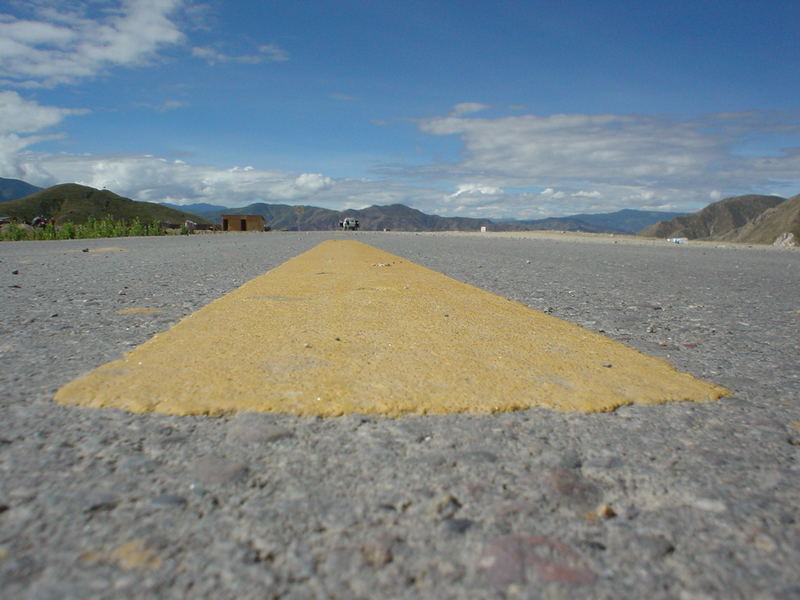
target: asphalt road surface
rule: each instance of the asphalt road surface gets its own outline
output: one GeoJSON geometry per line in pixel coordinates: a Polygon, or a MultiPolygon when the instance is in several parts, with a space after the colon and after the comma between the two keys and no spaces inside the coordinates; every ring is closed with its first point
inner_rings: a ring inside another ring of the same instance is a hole
{"type": "Polygon", "coordinates": [[[201,236],[0,243],[0,597],[39,599],[136,598],[598,598],[617,599],[800,598],[800,252],[753,247],[629,242],[625,239],[549,235],[529,237],[339,232],[205,235],[201,236]],[[135,347],[207,303],[324,240],[351,237],[608,336],[736,392],[718,402],[623,407],[612,413],[559,413],[544,409],[476,416],[302,418],[273,414],[178,417],[56,405],[51,398],[62,385],[135,347]]]}

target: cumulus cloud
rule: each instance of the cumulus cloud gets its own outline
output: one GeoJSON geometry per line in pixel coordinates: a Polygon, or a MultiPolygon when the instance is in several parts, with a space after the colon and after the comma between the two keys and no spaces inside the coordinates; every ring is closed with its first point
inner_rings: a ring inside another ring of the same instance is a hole
{"type": "Polygon", "coordinates": [[[17,158],[17,171],[22,179],[38,185],[47,186],[62,182],[73,182],[97,188],[106,188],[136,200],[182,204],[206,202],[229,206],[241,206],[255,202],[285,202],[294,203],[319,198],[325,199],[325,193],[338,184],[334,179],[319,173],[298,173],[241,166],[224,169],[211,166],[192,165],[180,160],[172,161],[151,155],[135,154],[97,155],[20,153],[17,158]]]}
{"type": "Polygon", "coordinates": [[[556,199],[564,198],[567,194],[563,191],[557,191],[552,188],[548,187],[539,194],[544,197],[556,199]]]}
{"type": "Polygon", "coordinates": [[[546,188],[540,192],[504,190],[498,186],[484,183],[467,183],[458,185],[455,193],[446,193],[431,185],[412,185],[399,181],[358,178],[333,178],[321,173],[302,173],[242,166],[228,168],[200,165],[143,154],[92,155],[88,154],[46,154],[23,151],[18,154],[15,161],[16,177],[43,187],[65,182],[74,182],[98,188],[107,188],[124,196],[143,201],[189,204],[204,202],[230,207],[239,207],[258,202],[314,205],[336,210],[400,203],[434,214],[475,217],[533,219],[556,215],[585,212],[605,212],[627,207],[635,207],[656,210],[674,210],[685,200],[684,193],[677,190],[657,199],[650,190],[634,187],[606,187],[587,193],[583,190],[546,188]]]}
{"type": "Polygon", "coordinates": [[[463,184],[459,185],[456,192],[450,195],[454,198],[465,195],[473,196],[476,195],[480,196],[491,195],[499,195],[503,193],[502,188],[497,187],[471,183],[467,184],[463,184]]]}
{"type": "Polygon", "coordinates": [[[742,156],[736,149],[750,138],[775,134],[800,136],[800,123],[794,115],[762,112],[730,113],[687,119],[645,115],[584,114],[524,115],[499,118],[464,118],[456,109],[448,116],[419,121],[421,131],[435,136],[452,135],[460,137],[464,144],[463,159],[458,163],[425,167],[423,174],[429,177],[437,175],[444,179],[476,175],[506,187],[538,186],[568,188],[578,191],[589,186],[595,189],[617,187],[619,194],[635,188],[654,191],[665,196],[681,190],[706,197],[711,190],[763,185],[784,179],[800,184],[800,150],[787,149],[777,156],[742,156]]]}
{"type": "Polygon", "coordinates": [[[5,15],[0,18],[0,75],[6,84],[23,87],[52,86],[95,76],[112,66],[130,66],[143,64],[152,58],[161,48],[183,42],[184,37],[171,17],[181,4],[182,0],[128,0],[114,4],[113,8],[103,11],[101,16],[89,15],[92,2],[65,3],[57,12],[52,6],[32,4],[32,18],[26,19],[5,15]]]}
{"type": "Polygon", "coordinates": [[[67,115],[82,114],[87,111],[72,109],[67,109],[49,106],[43,106],[33,101],[23,99],[18,93],[11,91],[0,91],[0,172],[15,176],[20,174],[16,159],[17,153],[26,148],[38,142],[48,139],[52,139],[53,135],[39,133],[60,123],[67,115]]]}

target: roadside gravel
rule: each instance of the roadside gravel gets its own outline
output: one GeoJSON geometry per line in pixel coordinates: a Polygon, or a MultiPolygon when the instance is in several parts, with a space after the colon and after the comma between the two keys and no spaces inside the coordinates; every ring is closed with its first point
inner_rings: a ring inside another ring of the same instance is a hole
{"type": "Polygon", "coordinates": [[[715,403],[625,407],[611,414],[563,414],[541,409],[489,416],[300,418],[271,414],[180,418],[58,406],[50,400],[57,389],[80,374],[117,357],[217,297],[337,233],[230,234],[0,244],[0,596],[11,598],[614,598],[800,598],[797,565],[800,561],[800,252],[734,246],[645,244],[571,236],[539,238],[362,232],[346,235],[599,332],[733,390],[735,397],[715,403]]]}

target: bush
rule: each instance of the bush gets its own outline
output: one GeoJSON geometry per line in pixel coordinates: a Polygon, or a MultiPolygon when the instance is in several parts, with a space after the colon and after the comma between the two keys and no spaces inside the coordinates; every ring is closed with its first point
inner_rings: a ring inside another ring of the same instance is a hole
{"type": "Polygon", "coordinates": [[[36,227],[31,230],[15,222],[5,225],[0,231],[0,241],[85,239],[87,238],[138,236],[157,236],[164,235],[164,231],[159,221],[155,220],[148,224],[143,224],[139,218],[134,218],[129,225],[124,221],[114,221],[112,217],[108,216],[99,221],[90,216],[84,224],[77,224],[70,222],[65,222],[58,226],[49,221],[44,228],[36,227]]]}
{"type": "Polygon", "coordinates": [[[11,222],[3,227],[0,239],[7,241],[19,241],[24,239],[28,239],[28,232],[16,222],[11,222]]]}

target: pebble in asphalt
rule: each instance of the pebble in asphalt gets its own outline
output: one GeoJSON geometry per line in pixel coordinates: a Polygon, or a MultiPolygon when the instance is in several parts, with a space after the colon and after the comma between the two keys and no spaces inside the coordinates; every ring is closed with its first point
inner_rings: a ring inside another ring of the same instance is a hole
{"type": "Polygon", "coordinates": [[[51,401],[55,390],[80,374],[117,357],[213,299],[337,233],[283,233],[11,243],[0,244],[0,408],[0,588],[8,598],[228,597],[321,598],[787,598],[800,597],[796,566],[800,561],[800,351],[800,256],[799,252],[730,246],[600,243],[570,236],[533,239],[362,232],[357,239],[611,337],[735,391],[735,397],[717,402],[626,407],[604,414],[566,414],[540,409],[486,416],[447,415],[390,419],[355,415],[326,419],[252,413],[219,417],[174,417],[58,406],[51,401]],[[123,251],[80,252],[112,247],[123,251]]]}

